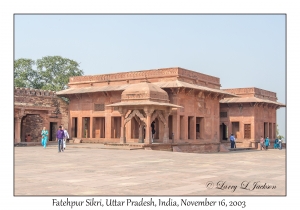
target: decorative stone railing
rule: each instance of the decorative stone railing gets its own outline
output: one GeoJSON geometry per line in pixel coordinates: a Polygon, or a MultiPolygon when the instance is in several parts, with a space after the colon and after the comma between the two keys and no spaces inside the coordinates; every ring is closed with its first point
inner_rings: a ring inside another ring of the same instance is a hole
{"type": "Polygon", "coordinates": [[[34,96],[51,97],[56,96],[56,92],[55,91],[45,90],[35,89],[29,88],[25,88],[15,87],[14,94],[16,96],[34,96]]]}
{"type": "Polygon", "coordinates": [[[98,82],[115,81],[135,79],[156,78],[160,78],[165,76],[178,77],[184,77],[198,81],[202,81],[212,83],[218,85],[220,84],[220,79],[217,77],[215,77],[197,72],[185,69],[176,67],[177,68],[169,68],[150,70],[136,71],[120,73],[106,74],[98,75],[78,76],[69,78],[69,84],[81,83],[88,82],[98,82]]]}
{"type": "Polygon", "coordinates": [[[271,100],[273,101],[277,101],[276,93],[274,92],[269,91],[261,89],[254,87],[250,87],[252,88],[243,88],[227,89],[223,89],[224,91],[232,93],[238,95],[251,95],[258,98],[271,100]]]}

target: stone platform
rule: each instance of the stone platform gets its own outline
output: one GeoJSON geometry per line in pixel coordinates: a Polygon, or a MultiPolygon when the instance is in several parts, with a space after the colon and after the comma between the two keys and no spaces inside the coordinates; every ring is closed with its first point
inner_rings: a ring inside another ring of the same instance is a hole
{"type": "Polygon", "coordinates": [[[45,149],[41,146],[14,147],[14,195],[44,195],[59,196],[70,195],[93,196],[107,196],[122,195],[131,196],[135,195],[144,196],[162,196],[166,195],[189,196],[226,195],[232,196],[239,195],[286,195],[286,176],[285,172],[286,162],[286,151],[271,149],[267,151],[249,150],[220,153],[192,153],[170,152],[151,150],[118,150],[106,149],[104,144],[69,144],[64,152],[58,153],[57,145],[50,145],[45,149]],[[250,189],[242,189],[241,186],[246,186],[250,189]],[[256,183],[257,188],[252,189],[256,183]]]}

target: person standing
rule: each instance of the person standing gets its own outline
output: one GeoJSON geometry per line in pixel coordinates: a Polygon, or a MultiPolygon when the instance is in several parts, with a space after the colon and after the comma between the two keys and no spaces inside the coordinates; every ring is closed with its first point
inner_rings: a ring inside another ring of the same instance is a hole
{"type": "Polygon", "coordinates": [[[277,138],[279,139],[279,150],[283,149],[282,148],[282,139],[281,138],[277,138]]]}
{"type": "Polygon", "coordinates": [[[269,144],[270,146],[270,141],[268,137],[267,136],[264,143],[265,143],[266,150],[268,150],[269,144]]]}
{"type": "Polygon", "coordinates": [[[63,150],[67,149],[66,148],[66,144],[67,140],[69,137],[69,136],[68,132],[66,128],[62,127],[62,129],[64,132],[63,146],[63,150]]]}
{"type": "Polygon", "coordinates": [[[62,152],[61,151],[63,152],[63,147],[64,131],[62,130],[62,126],[59,126],[59,129],[56,134],[56,141],[58,141],[58,152],[62,152]]]}
{"type": "Polygon", "coordinates": [[[233,134],[231,134],[230,139],[231,144],[231,148],[235,148],[235,138],[233,134]]]}
{"type": "Polygon", "coordinates": [[[264,149],[265,149],[264,146],[264,138],[261,136],[260,140],[261,150],[264,149]]]}
{"type": "Polygon", "coordinates": [[[153,121],[151,124],[151,130],[152,144],[154,141],[155,127],[155,122],[153,121]]]}
{"type": "Polygon", "coordinates": [[[46,148],[47,143],[48,139],[48,130],[47,132],[46,127],[43,127],[43,129],[41,133],[42,137],[41,143],[44,148],[46,148]]]}

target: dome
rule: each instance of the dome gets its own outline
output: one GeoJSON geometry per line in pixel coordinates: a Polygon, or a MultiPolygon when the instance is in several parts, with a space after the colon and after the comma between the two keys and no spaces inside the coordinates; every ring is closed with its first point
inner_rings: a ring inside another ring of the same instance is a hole
{"type": "Polygon", "coordinates": [[[151,101],[168,103],[169,102],[169,98],[167,92],[156,85],[148,82],[142,82],[140,83],[132,84],[127,87],[122,93],[121,98],[122,102],[135,101],[151,101]]]}

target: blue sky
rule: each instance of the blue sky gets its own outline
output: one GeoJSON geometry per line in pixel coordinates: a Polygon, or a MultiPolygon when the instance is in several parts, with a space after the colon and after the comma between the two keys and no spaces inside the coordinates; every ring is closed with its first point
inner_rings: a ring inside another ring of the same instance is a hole
{"type": "MultiPolygon", "coordinates": [[[[279,102],[286,104],[286,71],[285,66],[286,46],[285,27],[286,15],[281,15],[15,15],[14,21],[15,37],[15,59],[22,58],[29,58],[35,60],[47,56],[59,55],[80,62],[80,67],[86,75],[100,74],[171,67],[181,67],[220,78],[222,88],[256,87],[275,92],[279,102]]],[[[285,107],[277,110],[277,121],[281,135],[285,135],[285,107]]]]}

